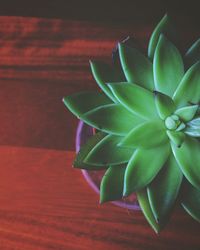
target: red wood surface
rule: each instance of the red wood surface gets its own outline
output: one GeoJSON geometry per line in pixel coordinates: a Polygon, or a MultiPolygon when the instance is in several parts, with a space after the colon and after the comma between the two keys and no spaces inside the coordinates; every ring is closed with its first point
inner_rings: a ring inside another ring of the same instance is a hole
{"type": "Polygon", "coordinates": [[[125,38],[134,31],[137,35],[137,39],[144,43],[148,36],[147,28],[104,23],[95,23],[75,21],[65,21],[57,19],[48,19],[13,17],[0,17],[0,91],[0,100],[1,104],[0,109],[1,124],[0,129],[0,144],[4,144],[62,149],[73,149],[74,147],[69,137],[69,131],[74,137],[77,121],[65,108],[62,102],[63,96],[80,90],[93,89],[98,89],[91,75],[89,65],[89,58],[97,59],[110,60],[112,50],[118,41],[125,38]]]}
{"type": "Polygon", "coordinates": [[[80,171],[72,168],[71,163],[75,153],[69,151],[67,152],[59,150],[39,149],[20,147],[0,146],[1,158],[1,163],[0,174],[1,178],[0,187],[0,245],[1,249],[9,250],[13,249],[38,250],[48,250],[52,249],[59,250],[73,249],[71,250],[94,249],[100,250],[107,249],[117,250],[132,249],[136,250],[145,249],[199,249],[200,243],[199,235],[200,225],[177,208],[172,220],[163,232],[158,236],[154,233],[145,220],[140,212],[130,212],[124,209],[116,207],[112,204],[98,205],[98,196],[90,188],[83,178],[80,171]]]}
{"type": "MultiPolygon", "coordinates": [[[[134,35],[144,45],[147,41],[152,27],[145,26],[134,26],[125,24],[97,23],[32,18],[12,17],[0,17],[0,104],[0,155],[0,249],[11,250],[68,250],[91,249],[104,250],[175,249],[189,249],[196,250],[200,249],[200,242],[199,235],[200,225],[192,219],[180,209],[176,208],[172,219],[164,231],[158,237],[152,230],[145,220],[141,212],[132,212],[116,207],[112,204],[98,205],[98,196],[92,191],[83,178],[80,171],[71,167],[74,156],[74,139],[77,121],[64,107],[61,101],[63,96],[79,90],[97,88],[89,71],[88,62],[90,58],[109,60],[110,53],[116,42],[128,35],[134,35]]],[[[199,33],[186,31],[187,44],[199,33]]]]}
{"type": "MultiPolygon", "coordinates": [[[[74,145],[71,140],[74,136],[76,128],[77,120],[67,111],[62,103],[62,97],[71,93],[87,89],[97,89],[96,84],[91,75],[88,61],[91,59],[111,60],[111,51],[118,41],[130,36],[140,43],[142,48],[146,46],[150,35],[153,28],[143,22],[141,25],[137,24],[119,23],[75,21],[69,21],[57,19],[47,19],[16,17],[0,17],[0,117],[1,121],[0,132],[0,144],[7,145],[26,146],[41,147],[59,149],[74,149],[74,145]],[[69,133],[73,136],[69,139],[69,133]]],[[[184,45],[192,42],[199,35],[198,31],[186,30],[184,25],[181,31],[184,45]]]]}

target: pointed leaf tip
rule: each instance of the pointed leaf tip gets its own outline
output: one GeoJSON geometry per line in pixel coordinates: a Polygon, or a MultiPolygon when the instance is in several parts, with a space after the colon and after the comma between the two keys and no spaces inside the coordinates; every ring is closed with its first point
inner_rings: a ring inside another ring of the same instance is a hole
{"type": "Polygon", "coordinates": [[[169,218],[174,205],[179,193],[180,188],[182,181],[182,173],[178,166],[176,161],[173,156],[172,154],[170,157],[163,168],[160,172],[147,188],[147,192],[151,208],[155,217],[157,221],[163,225],[165,225],[169,218]]]}
{"type": "Polygon", "coordinates": [[[123,80],[116,70],[115,69],[115,68],[110,65],[107,64],[99,61],[91,61],[90,59],[90,65],[92,73],[93,76],[99,86],[104,92],[112,101],[116,102],[116,100],[108,87],[106,83],[109,82],[116,82],[122,80],[123,80]]]}
{"type": "Polygon", "coordinates": [[[185,138],[185,134],[183,132],[179,131],[175,131],[167,130],[166,132],[168,136],[172,143],[173,143],[179,148],[181,147],[182,143],[183,143],[185,138]]]}
{"type": "Polygon", "coordinates": [[[113,103],[112,102],[104,93],[101,93],[93,91],[83,91],[85,92],[80,92],[63,98],[63,101],[65,105],[73,114],[79,118],[87,112],[92,110],[96,108],[97,107],[109,104],[113,103]]]}
{"type": "Polygon", "coordinates": [[[198,61],[200,60],[200,37],[188,50],[185,55],[185,61],[188,69],[190,67],[198,61]]]}
{"type": "Polygon", "coordinates": [[[88,139],[88,140],[81,148],[76,157],[73,163],[73,167],[76,168],[91,170],[104,169],[109,168],[106,166],[98,166],[89,164],[85,164],[84,161],[85,158],[90,152],[94,147],[97,144],[107,135],[104,133],[100,132],[88,139]]]}
{"type": "Polygon", "coordinates": [[[118,45],[119,47],[119,52],[121,64],[125,75],[128,82],[134,83],[139,85],[150,90],[153,90],[154,86],[153,73],[153,67],[152,62],[136,49],[132,47],[126,46],[126,45],[122,43],[118,45]]]}
{"type": "Polygon", "coordinates": [[[154,91],[155,99],[156,106],[158,114],[160,117],[160,118],[164,120],[167,117],[174,113],[176,107],[175,104],[172,99],[168,96],[164,94],[157,91],[154,91]]]}
{"type": "Polygon", "coordinates": [[[174,45],[162,34],[161,34],[159,38],[157,46],[155,52],[153,63],[154,78],[155,86],[156,90],[157,90],[171,97],[179,84],[183,76],[184,72],[184,67],[182,58],[180,53],[174,45]]]}
{"type": "Polygon", "coordinates": [[[176,91],[174,92],[173,99],[178,106],[181,107],[187,106],[190,103],[194,104],[198,104],[200,101],[200,73],[199,75],[200,69],[200,61],[196,62],[191,68],[189,68],[183,77],[180,83],[177,87],[176,91]]]}
{"type": "Polygon", "coordinates": [[[176,160],[180,167],[187,180],[194,186],[199,189],[200,189],[200,153],[199,155],[200,149],[200,143],[198,140],[188,136],[185,136],[185,140],[180,148],[176,147],[176,145],[172,143],[171,144],[172,150],[176,160]]]}
{"type": "Polygon", "coordinates": [[[133,126],[138,124],[141,120],[135,116],[121,105],[119,104],[108,104],[110,105],[105,105],[92,110],[84,114],[81,118],[83,120],[88,124],[104,132],[116,135],[125,135],[131,130],[133,126]]]}
{"type": "Polygon", "coordinates": [[[149,184],[152,181],[159,171],[163,166],[169,155],[170,149],[169,145],[167,142],[166,144],[150,149],[143,149],[141,148],[136,150],[133,154],[128,163],[125,174],[125,182],[124,187],[125,185],[125,191],[124,192],[126,195],[139,190],[139,189],[143,188],[149,184]],[[156,153],[157,157],[154,157],[156,153]]]}
{"type": "Polygon", "coordinates": [[[96,144],[86,157],[83,159],[84,163],[93,165],[102,166],[107,165],[112,166],[122,164],[128,162],[132,154],[133,150],[131,149],[124,148],[117,146],[118,144],[121,140],[121,136],[107,135],[100,142],[96,144]]]}
{"type": "Polygon", "coordinates": [[[152,92],[146,89],[135,84],[129,83],[117,83],[113,84],[108,84],[112,92],[118,101],[126,108],[133,113],[139,116],[144,119],[148,119],[158,117],[154,100],[154,96],[152,92]]]}
{"type": "Polygon", "coordinates": [[[186,212],[192,217],[199,222],[200,222],[200,189],[198,189],[196,188],[186,181],[185,181],[183,186],[184,194],[182,200],[182,205],[186,212]]]}
{"type": "Polygon", "coordinates": [[[181,108],[177,109],[175,112],[175,114],[179,116],[181,119],[182,120],[185,122],[191,121],[195,115],[198,109],[199,105],[190,105],[192,106],[188,106],[181,108]]]}
{"type": "Polygon", "coordinates": [[[197,137],[200,138],[200,118],[198,117],[194,119],[187,123],[186,129],[183,131],[188,135],[193,137],[197,137]]]}
{"type": "Polygon", "coordinates": [[[158,235],[159,231],[160,233],[161,227],[157,222],[153,214],[149,201],[146,188],[141,190],[137,192],[137,195],[138,201],[141,209],[145,217],[152,228],[158,235]]]}
{"type": "Polygon", "coordinates": [[[148,57],[152,60],[153,60],[154,54],[160,35],[161,34],[163,33],[167,35],[166,36],[170,38],[170,40],[176,40],[176,33],[174,28],[172,24],[169,16],[167,15],[169,14],[165,14],[163,18],[161,20],[157,25],[154,30],[150,38],[148,48],[148,57]]]}
{"type": "Polygon", "coordinates": [[[126,167],[125,165],[117,165],[119,166],[115,166],[109,167],[109,168],[105,173],[102,179],[100,187],[100,202],[101,204],[109,201],[120,200],[123,196],[124,176],[125,171],[126,167]]]}

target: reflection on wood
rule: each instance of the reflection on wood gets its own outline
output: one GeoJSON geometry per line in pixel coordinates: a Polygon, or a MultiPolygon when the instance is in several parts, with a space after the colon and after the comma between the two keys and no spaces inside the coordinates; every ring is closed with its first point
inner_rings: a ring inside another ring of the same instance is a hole
{"type": "Polygon", "coordinates": [[[98,205],[98,197],[90,188],[85,181],[79,170],[74,169],[70,166],[75,153],[55,150],[12,147],[0,147],[1,156],[0,181],[0,235],[1,249],[6,250],[17,249],[36,250],[47,250],[51,249],[62,250],[70,249],[74,250],[89,249],[104,250],[102,249],[120,250],[143,249],[147,250],[164,249],[190,249],[195,250],[199,249],[200,240],[198,235],[199,229],[199,224],[177,208],[172,220],[163,232],[158,237],[153,231],[145,220],[141,212],[130,212],[110,204],[98,205]]]}
{"type": "Polygon", "coordinates": [[[200,226],[181,210],[177,207],[172,220],[160,236],[156,236],[145,220],[141,212],[130,212],[109,204],[98,205],[98,197],[90,188],[84,180],[79,170],[71,169],[74,153],[66,150],[74,149],[74,139],[77,121],[65,108],[61,101],[63,96],[85,89],[98,89],[89,71],[88,61],[90,58],[110,61],[110,54],[117,41],[122,39],[131,34],[141,41],[143,48],[147,41],[152,27],[144,26],[131,26],[126,24],[118,25],[106,23],[55,20],[34,18],[8,17],[0,17],[0,59],[0,118],[1,122],[0,131],[0,205],[0,249],[7,250],[69,250],[87,250],[91,249],[100,250],[135,250],[140,249],[151,250],[187,249],[198,250],[200,245],[198,232],[200,226]]]}
{"type": "MultiPolygon", "coordinates": [[[[13,17],[0,17],[0,59],[0,102],[1,100],[0,113],[1,124],[0,129],[0,144],[41,147],[59,149],[74,149],[73,139],[75,134],[77,120],[65,108],[61,100],[63,96],[82,90],[98,89],[91,75],[88,60],[93,59],[111,61],[111,52],[116,43],[130,35],[138,43],[143,47],[147,46],[148,39],[153,28],[148,25],[142,24],[119,23],[97,22],[75,21],[52,19],[13,17]],[[73,136],[69,138],[69,130],[73,136]]],[[[184,36],[182,40],[186,43],[191,42],[196,36],[195,32],[186,30],[183,26],[184,36]]]]}
{"type": "Polygon", "coordinates": [[[130,34],[137,34],[137,38],[144,43],[148,36],[147,28],[136,26],[118,25],[103,23],[96,23],[76,21],[65,21],[57,19],[52,20],[48,19],[13,17],[0,17],[0,33],[1,37],[0,42],[0,99],[1,103],[0,112],[1,123],[0,130],[0,144],[41,147],[61,149],[70,149],[74,148],[73,143],[77,121],[65,108],[62,102],[62,97],[80,90],[98,89],[91,75],[88,62],[90,58],[97,59],[101,59],[109,61],[111,52],[117,41],[126,37],[130,34]],[[73,134],[69,139],[69,132],[73,134]]]}

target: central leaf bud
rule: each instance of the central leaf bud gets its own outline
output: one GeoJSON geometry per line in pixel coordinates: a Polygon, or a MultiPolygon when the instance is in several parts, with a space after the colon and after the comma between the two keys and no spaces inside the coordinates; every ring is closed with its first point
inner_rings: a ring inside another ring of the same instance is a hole
{"type": "Polygon", "coordinates": [[[178,116],[177,115],[173,115],[168,117],[165,119],[165,124],[166,128],[170,130],[174,130],[177,129],[177,128],[180,124],[181,123],[178,116]]]}

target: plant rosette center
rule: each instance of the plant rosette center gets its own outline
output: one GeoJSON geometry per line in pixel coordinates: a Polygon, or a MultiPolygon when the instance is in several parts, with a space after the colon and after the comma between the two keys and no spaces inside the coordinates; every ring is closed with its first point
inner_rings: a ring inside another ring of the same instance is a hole
{"type": "Polygon", "coordinates": [[[165,125],[167,129],[172,130],[176,130],[177,128],[180,124],[180,120],[178,116],[174,115],[170,116],[165,119],[165,125]]]}
{"type": "Polygon", "coordinates": [[[136,47],[132,39],[127,39],[118,44],[112,55],[113,61],[112,65],[95,61],[90,62],[92,73],[102,92],[85,91],[68,96],[63,99],[64,103],[73,114],[87,124],[95,128],[98,132],[90,138],[78,153],[73,164],[77,168],[92,170],[106,170],[100,185],[100,203],[122,199],[135,192],[142,211],[148,222],[157,233],[164,227],[168,220],[175,204],[181,204],[185,211],[196,220],[200,222],[200,107],[200,38],[182,55],[176,45],[176,32],[168,16],[165,15],[153,32],[149,42],[147,55],[143,55],[136,47]]]}

